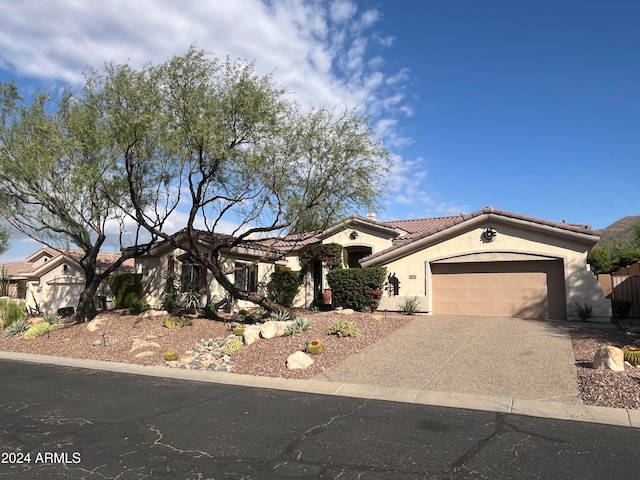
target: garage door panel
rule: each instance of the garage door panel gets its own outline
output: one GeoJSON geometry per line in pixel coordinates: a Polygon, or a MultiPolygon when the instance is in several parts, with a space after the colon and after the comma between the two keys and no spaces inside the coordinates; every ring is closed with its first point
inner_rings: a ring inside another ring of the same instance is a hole
{"type": "Polygon", "coordinates": [[[503,262],[463,264],[440,264],[432,265],[432,278],[433,312],[438,314],[543,318],[562,318],[564,307],[564,292],[551,291],[552,303],[550,308],[550,287],[564,282],[557,278],[562,272],[561,263],[559,269],[557,262],[549,261],[540,262],[503,262]]]}

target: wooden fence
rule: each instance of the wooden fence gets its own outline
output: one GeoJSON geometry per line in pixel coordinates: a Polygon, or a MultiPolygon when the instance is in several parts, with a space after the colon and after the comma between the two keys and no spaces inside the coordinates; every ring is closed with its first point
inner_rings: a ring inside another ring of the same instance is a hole
{"type": "Polygon", "coordinates": [[[606,297],[612,300],[612,305],[615,311],[616,301],[631,302],[631,309],[628,314],[628,318],[640,318],[640,276],[636,275],[599,274],[597,274],[597,279],[603,290],[606,297]]]}

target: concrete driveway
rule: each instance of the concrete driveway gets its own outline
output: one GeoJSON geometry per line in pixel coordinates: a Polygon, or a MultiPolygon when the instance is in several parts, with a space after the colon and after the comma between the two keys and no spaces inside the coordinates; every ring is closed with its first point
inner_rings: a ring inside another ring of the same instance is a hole
{"type": "Polygon", "coordinates": [[[575,364],[567,321],[532,320],[509,318],[446,316],[416,316],[414,320],[385,338],[318,375],[315,380],[413,388],[424,390],[448,392],[460,392],[501,397],[574,403],[580,403],[575,364]]]}

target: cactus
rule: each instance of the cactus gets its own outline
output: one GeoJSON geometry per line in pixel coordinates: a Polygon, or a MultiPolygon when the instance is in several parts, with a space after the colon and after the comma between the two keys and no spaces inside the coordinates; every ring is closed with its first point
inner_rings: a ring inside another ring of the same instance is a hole
{"type": "Polygon", "coordinates": [[[243,336],[245,328],[242,326],[236,326],[233,330],[234,335],[239,336],[243,336]]]}
{"type": "Polygon", "coordinates": [[[170,329],[174,328],[176,326],[174,320],[168,317],[164,317],[162,322],[163,326],[164,327],[170,329]]]}
{"type": "Polygon", "coordinates": [[[170,349],[166,351],[164,358],[167,361],[177,361],[179,357],[179,354],[177,350],[174,349],[170,349]]]}
{"type": "Polygon", "coordinates": [[[356,337],[359,332],[357,327],[355,323],[348,321],[344,320],[340,320],[332,324],[328,332],[329,335],[336,335],[339,337],[356,337]]]}
{"type": "Polygon", "coordinates": [[[324,350],[324,346],[322,342],[318,340],[313,340],[308,343],[306,348],[306,352],[311,355],[317,355],[323,353],[324,350]]]}
{"type": "Polygon", "coordinates": [[[236,338],[232,338],[226,342],[222,349],[222,353],[225,355],[229,355],[230,356],[237,352],[243,345],[242,341],[236,338]]]}
{"type": "Polygon", "coordinates": [[[622,348],[623,351],[624,359],[634,366],[640,365],[640,346],[627,345],[622,348]]]}

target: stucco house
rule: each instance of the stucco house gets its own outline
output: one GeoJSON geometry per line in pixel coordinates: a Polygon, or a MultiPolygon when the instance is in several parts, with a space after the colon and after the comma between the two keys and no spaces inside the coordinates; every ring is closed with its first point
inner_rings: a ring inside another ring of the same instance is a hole
{"type": "MultiPolygon", "coordinates": [[[[46,246],[41,248],[29,256],[22,262],[14,262],[6,268],[13,287],[9,294],[15,297],[21,297],[25,300],[27,308],[32,312],[51,313],[57,313],[59,309],[75,309],[81,293],[85,285],[85,278],[84,273],[78,262],[83,256],[83,251],[71,249],[57,250],[46,246]],[[22,284],[24,288],[16,289],[17,284],[22,284]]],[[[121,254],[101,252],[98,256],[98,271],[102,270],[119,258],[121,254]]],[[[107,283],[103,282],[96,294],[110,299],[111,294],[107,283]]],[[[118,271],[125,272],[133,270],[133,261],[126,261],[118,271]]]]}
{"type": "MultiPolygon", "coordinates": [[[[575,317],[572,305],[588,303],[599,320],[608,321],[611,316],[611,306],[587,264],[587,254],[600,238],[589,226],[553,222],[486,207],[471,214],[413,220],[379,221],[373,216],[351,216],[320,232],[292,235],[276,240],[252,241],[224,253],[230,280],[243,290],[264,290],[275,265],[280,264],[299,271],[298,253],[303,246],[321,243],[338,243],[346,249],[347,268],[385,266],[390,278],[379,306],[380,310],[398,311],[408,297],[417,297],[421,313],[437,314],[565,319],[575,317]]],[[[145,277],[145,300],[153,306],[161,305],[163,274],[170,272],[179,273],[183,290],[197,282],[200,291],[208,300],[217,301],[225,297],[227,293],[181,250],[172,248],[168,242],[159,242],[148,256],[136,259],[136,271],[145,277]]],[[[324,267],[318,262],[308,273],[293,306],[311,307],[327,286],[324,267]]],[[[208,248],[205,234],[200,242],[203,253],[208,248]]]]}

